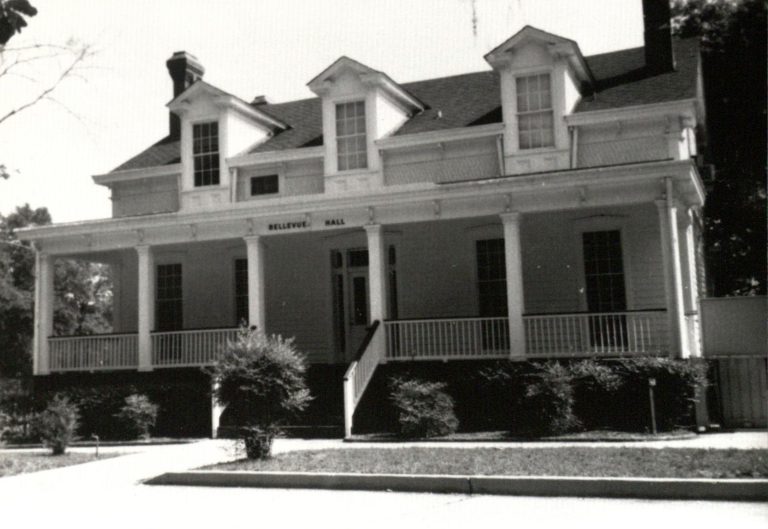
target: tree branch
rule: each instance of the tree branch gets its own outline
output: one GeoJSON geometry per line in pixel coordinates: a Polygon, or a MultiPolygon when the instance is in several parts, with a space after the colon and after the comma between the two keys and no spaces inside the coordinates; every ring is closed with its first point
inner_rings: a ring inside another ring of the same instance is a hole
{"type": "MultiPolygon", "coordinates": [[[[78,66],[94,53],[90,45],[85,45],[76,50],[74,59],[71,62],[59,75],[56,80],[31,100],[9,111],[0,117],[0,124],[23,111],[33,106],[43,100],[52,100],[50,94],[66,79],[72,77],[78,77],[80,76],[76,73],[78,66]]],[[[16,64],[18,64],[23,61],[17,61],[0,73],[0,77],[16,64]]],[[[34,58],[26,59],[27,62],[41,58],[41,55],[34,58]]],[[[53,56],[60,55],[55,53],[53,56]]],[[[60,103],[54,100],[54,102],[60,103]]]]}

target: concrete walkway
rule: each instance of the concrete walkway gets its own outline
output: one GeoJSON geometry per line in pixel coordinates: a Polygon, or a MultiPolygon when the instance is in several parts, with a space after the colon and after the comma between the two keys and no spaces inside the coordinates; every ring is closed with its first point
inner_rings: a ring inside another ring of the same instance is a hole
{"type": "MultiPolygon", "coordinates": [[[[539,498],[266,489],[214,489],[203,487],[149,487],[139,482],[164,472],[185,470],[241,457],[234,449],[231,440],[206,440],[189,444],[152,446],[104,447],[100,451],[127,455],[75,466],[16,476],[0,478],[0,509],[3,527],[131,527],[208,527],[244,523],[271,527],[358,527],[364,520],[366,527],[461,527],[483,520],[499,522],[524,521],[526,527],[549,527],[565,523],[570,527],[635,527],[629,521],[657,522],[664,527],[671,517],[701,527],[722,527],[723,523],[736,524],[741,528],[763,527],[768,518],[768,507],[760,504],[688,501],[653,501],[562,498],[539,498]]],[[[766,434],[759,432],[740,432],[733,434],[709,434],[690,440],[653,443],[672,447],[725,448],[768,448],[766,434]]],[[[345,443],[339,440],[312,440],[278,439],[274,447],[276,453],[297,450],[329,448],[362,448],[373,444],[345,443]]],[[[423,445],[471,447],[486,445],[498,447],[613,446],[617,443],[417,443],[423,445]]],[[[652,443],[627,443],[626,446],[643,447],[652,443]]],[[[94,448],[74,448],[75,452],[93,452],[94,448]]],[[[396,448],[399,442],[374,445],[396,448]]]]}

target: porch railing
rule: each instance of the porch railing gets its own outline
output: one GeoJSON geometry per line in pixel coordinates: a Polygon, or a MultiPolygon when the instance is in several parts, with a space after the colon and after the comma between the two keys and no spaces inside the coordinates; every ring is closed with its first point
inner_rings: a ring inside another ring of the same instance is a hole
{"type": "Polygon", "coordinates": [[[213,364],[228,340],[235,340],[238,332],[237,328],[186,330],[152,333],[151,337],[152,343],[152,367],[176,367],[201,366],[213,364]]]}
{"type": "Polygon", "coordinates": [[[526,339],[526,357],[599,356],[616,356],[636,354],[660,354],[669,352],[668,320],[665,310],[631,311],[604,313],[585,313],[524,316],[526,339]]]}
{"type": "Polygon", "coordinates": [[[48,340],[50,364],[50,372],[104,370],[125,369],[134,369],[138,367],[138,361],[137,334],[111,334],[103,335],[52,337],[48,340]]]}
{"type": "Polygon", "coordinates": [[[345,436],[350,437],[352,433],[352,425],[354,412],[378,365],[381,361],[384,351],[383,339],[384,335],[380,324],[377,320],[370,328],[368,333],[358,352],[356,359],[351,363],[344,376],[343,391],[344,389],[345,436]]]}
{"type": "MultiPolygon", "coordinates": [[[[669,350],[668,320],[664,310],[532,315],[523,316],[526,346],[525,356],[515,353],[518,358],[585,356],[616,356],[638,354],[666,354],[669,350]]],[[[387,321],[384,325],[386,340],[386,360],[391,361],[501,358],[511,356],[508,319],[504,317],[488,318],[461,318],[402,320],[387,321]]]]}
{"type": "Polygon", "coordinates": [[[509,326],[507,318],[502,317],[492,318],[461,318],[439,319],[399,320],[385,322],[385,329],[387,345],[386,358],[391,361],[461,359],[506,357],[510,355],[509,326]]]}

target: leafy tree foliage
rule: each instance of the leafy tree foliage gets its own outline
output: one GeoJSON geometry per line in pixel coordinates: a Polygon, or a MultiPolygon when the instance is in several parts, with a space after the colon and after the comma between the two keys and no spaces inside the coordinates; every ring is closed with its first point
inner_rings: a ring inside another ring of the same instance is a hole
{"type": "Polygon", "coordinates": [[[0,46],[5,45],[16,33],[20,33],[27,24],[26,17],[31,17],[37,15],[37,9],[27,0],[0,0],[0,46]]]}
{"type": "Polygon", "coordinates": [[[707,112],[708,145],[706,162],[714,165],[715,174],[707,178],[708,195],[705,210],[705,232],[709,293],[716,296],[766,293],[766,194],[765,177],[766,147],[766,10],[764,0],[674,0],[673,5],[673,29],[681,37],[701,36],[702,62],[707,112]]]}
{"type": "MultiPolygon", "coordinates": [[[[0,215],[0,375],[15,376],[30,373],[33,326],[34,276],[34,253],[32,248],[17,239],[16,230],[23,227],[51,224],[51,217],[46,208],[32,208],[26,204],[7,216],[0,215]]],[[[56,334],[91,334],[111,331],[111,313],[112,287],[109,267],[102,264],[57,258],[54,276],[55,301],[54,308],[54,330],[56,334]]]]}

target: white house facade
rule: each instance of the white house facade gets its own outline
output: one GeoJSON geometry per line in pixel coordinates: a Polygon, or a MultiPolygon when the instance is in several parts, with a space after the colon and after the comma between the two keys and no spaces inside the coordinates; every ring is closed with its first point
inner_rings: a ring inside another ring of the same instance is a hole
{"type": "Polygon", "coordinates": [[[669,11],[651,9],[666,3],[646,1],[646,47],[584,57],[575,41],[528,26],[487,54],[487,71],[407,83],[343,56],[307,83],[315,98],[272,104],[262,96],[247,102],[203,81],[204,68],[192,55],[177,51],[167,63],[174,85],[169,135],[95,182],[111,189],[113,218],[32,228],[20,233],[37,248],[34,374],[42,377],[67,372],[174,369],[209,365],[241,322],[292,338],[311,363],[343,366],[345,433],[351,434],[353,411],[380,363],[503,358],[525,359],[637,355],[700,356],[698,297],[703,270],[698,248],[704,191],[697,167],[697,147],[702,144],[704,112],[698,42],[669,37],[669,11]],[[114,277],[114,335],[53,336],[53,263],[56,258],[76,258],[111,264],[114,277]]]}

